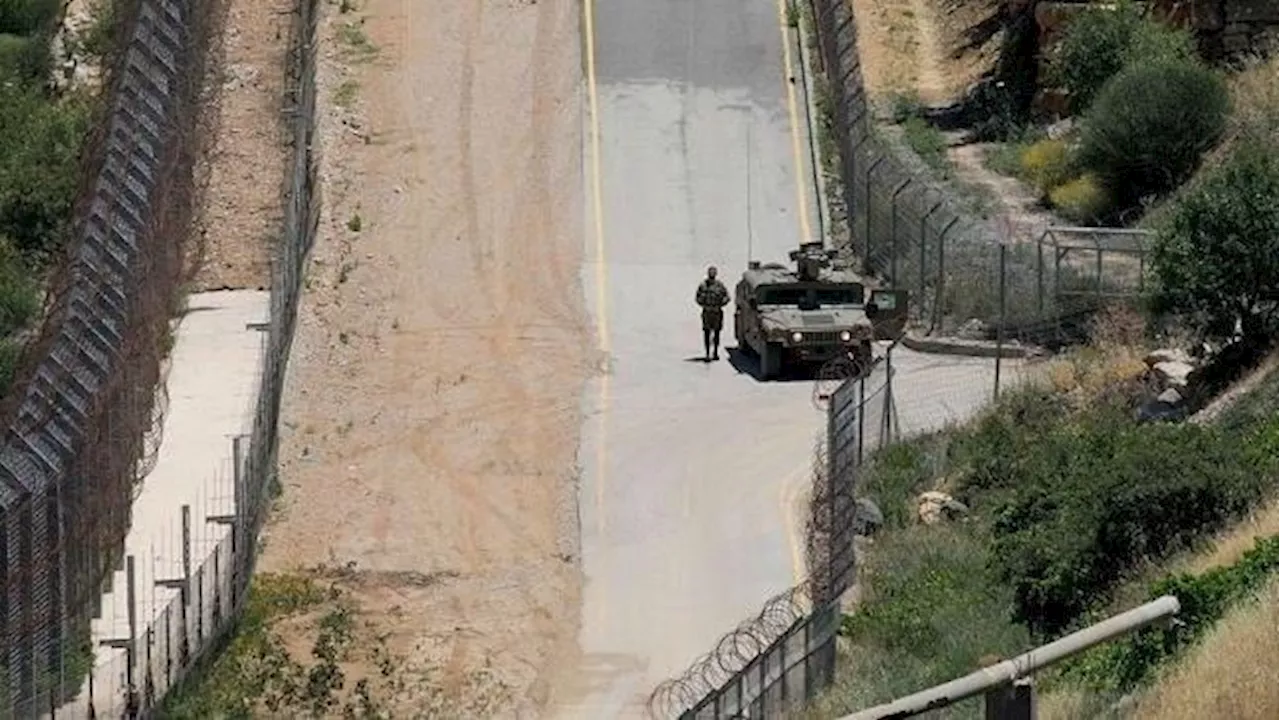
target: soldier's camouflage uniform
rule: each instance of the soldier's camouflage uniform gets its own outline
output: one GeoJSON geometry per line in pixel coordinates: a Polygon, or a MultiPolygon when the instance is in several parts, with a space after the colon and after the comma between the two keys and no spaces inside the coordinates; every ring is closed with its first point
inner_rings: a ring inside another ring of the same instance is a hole
{"type": "Polygon", "coordinates": [[[697,290],[695,300],[702,309],[702,319],[703,329],[719,332],[723,326],[724,306],[730,303],[730,296],[724,284],[717,279],[703,279],[697,290]]]}
{"type": "Polygon", "coordinates": [[[718,358],[718,352],[720,333],[723,326],[724,306],[730,302],[730,296],[724,284],[717,279],[708,277],[698,286],[695,299],[701,310],[705,358],[709,361],[718,358]]]}

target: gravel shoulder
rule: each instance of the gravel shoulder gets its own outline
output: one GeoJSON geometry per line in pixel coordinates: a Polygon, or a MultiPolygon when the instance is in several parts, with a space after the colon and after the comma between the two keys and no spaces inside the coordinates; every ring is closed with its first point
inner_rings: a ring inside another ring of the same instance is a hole
{"type": "MultiPolygon", "coordinates": [[[[367,643],[384,643],[396,660],[386,702],[396,718],[431,711],[453,717],[529,717],[545,702],[550,677],[573,658],[580,597],[575,459],[591,334],[578,277],[582,251],[579,4],[570,0],[434,3],[417,0],[372,0],[360,3],[324,3],[319,80],[323,216],[304,290],[283,406],[280,510],[268,529],[261,570],[287,572],[324,566],[355,602],[367,643]]],[[[348,668],[350,675],[378,674],[373,668],[348,668]]]]}

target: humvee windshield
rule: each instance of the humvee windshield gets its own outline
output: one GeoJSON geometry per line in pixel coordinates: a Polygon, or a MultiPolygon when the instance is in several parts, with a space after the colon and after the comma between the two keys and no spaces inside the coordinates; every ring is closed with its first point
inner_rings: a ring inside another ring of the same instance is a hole
{"type": "Polygon", "coordinates": [[[864,293],[862,286],[855,284],[846,285],[811,287],[795,286],[762,288],[758,291],[760,305],[787,306],[797,306],[806,309],[820,307],[826,305],[862,305],[864,293]]]}

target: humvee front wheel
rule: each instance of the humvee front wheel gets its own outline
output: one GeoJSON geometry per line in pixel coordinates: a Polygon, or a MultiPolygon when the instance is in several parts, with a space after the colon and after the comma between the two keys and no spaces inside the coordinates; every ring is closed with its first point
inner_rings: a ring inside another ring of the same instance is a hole
{"type": "Polygon", "coordinates": [[[870,342],[865,341],[859,344],[855,354],[855,362],[858,369],[857,375],[861,377],[869,374],[873,365],[873,356],[870,342]]]}
{"type": "Polygon", "coordinates": [[[760,355],[760,366],[762,379],[767,380],[775,379],[780,373],[782,362],[782,347],[774,343],[769,343],[765,345],[764,350],[760,355]]]}

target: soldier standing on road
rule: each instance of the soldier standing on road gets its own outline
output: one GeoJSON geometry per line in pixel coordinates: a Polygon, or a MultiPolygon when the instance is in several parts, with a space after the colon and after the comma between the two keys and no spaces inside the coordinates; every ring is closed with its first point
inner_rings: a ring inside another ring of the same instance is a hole
{"type": "Polygon", "coordinates": [[[730,296],[724,284],[717,279],[717,268],[712,266],[707,269],[706,278],[698,285],[695,298],[696,302],[701,308],[701,312],[705,357],[707,361],[718,360],[718,351],[724,315],[724,307],[730,303],[730,296]]]}

